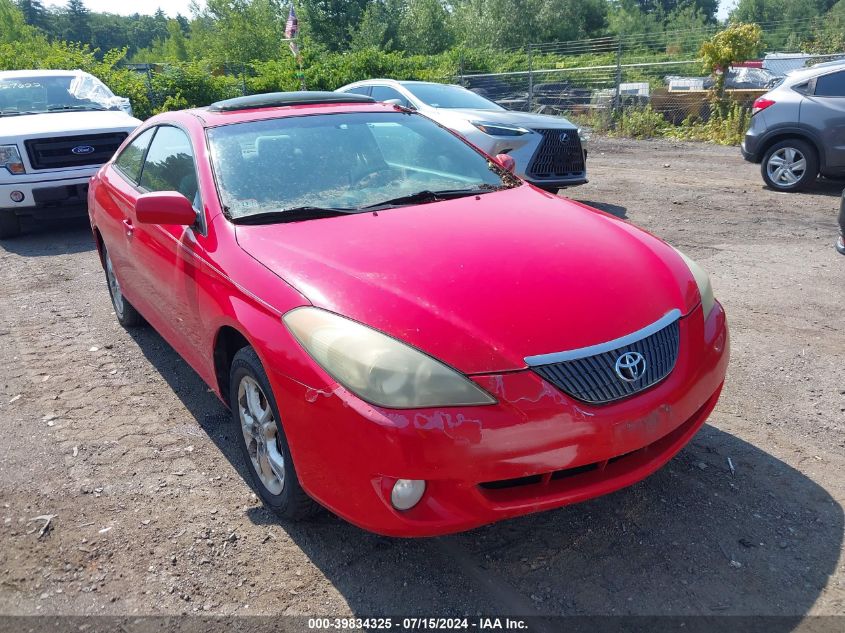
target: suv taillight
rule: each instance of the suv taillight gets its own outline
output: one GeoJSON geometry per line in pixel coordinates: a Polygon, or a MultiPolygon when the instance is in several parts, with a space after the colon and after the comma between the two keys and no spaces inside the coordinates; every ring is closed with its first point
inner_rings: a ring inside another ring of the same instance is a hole
{"type": "Polygon", "coordinates": [[[775,104],[776,102],[770,99],[760,97],[753,102],[752,112],[752,116],[775,104]]]}

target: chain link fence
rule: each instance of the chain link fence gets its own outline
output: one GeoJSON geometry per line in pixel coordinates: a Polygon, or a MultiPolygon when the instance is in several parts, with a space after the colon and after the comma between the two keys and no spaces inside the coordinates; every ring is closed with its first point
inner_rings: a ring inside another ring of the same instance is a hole
{"type": "MultiPolygon", "coordinates": [[[[624,127],[630,116],[657,115],[665,122],[678,125],[686,121],[705,122],[711,117],[714,78],[707,73],[697,54],[701,44],[715,32],[715,28],[526,46],[524,67],[505,72],[476,72],[462,62],[459,73],[451,79],[508,109],[567,117],[586,126],[601,129],[624,127]]],[[[787,72],[819,62],[845,58],[845,52],[820,55],[800,52],[800,46],[784,44],[784,48],[795,48],[766,54],[757,62],[738,65],[730,70],[726,79],[726,97],[741,110],[747,113],[757,98],[778,84],[787,72]]],[[[765,31],[764,42],[778,40],[772,33],[787,26],[772,22],[765,31]]]]}

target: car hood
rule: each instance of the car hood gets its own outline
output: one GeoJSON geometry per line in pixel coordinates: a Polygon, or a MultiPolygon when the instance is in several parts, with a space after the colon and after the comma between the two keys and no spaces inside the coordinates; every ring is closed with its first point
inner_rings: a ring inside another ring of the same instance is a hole
{"type": "Polygon", "coordinates": [[[700,300],[691,272],[671,247],[652,236],[602,212],[546,194],[527,186],[467,198],[361,214],[274,225],[237,225],[236,234],[240,247],[306,296],[316,306],[339,313],[396,337],[469,374],[525,368],[524,357],[580,348],[619,338],[654,322],[674,308],[685,314],[700,300]]]}
{"type": "Polygon", "coordinates": [[[23,139],[54,136],[59,134],[96,133],[117,130],[131,131],[142,122],[121,111],[110,111],[96,111],[56,112],[36,114],[0,117],[0,136],[16,139],[23,139]]]}
{"type": "Polygon", "coordinates": [[[447,120],[452,118],[463,120],[516,125],[534,129],[573,129],[577,127],[566,119],[562,117],[512,111],[461,109],[432,108],[437,114],[437,118],[447,120]]]}

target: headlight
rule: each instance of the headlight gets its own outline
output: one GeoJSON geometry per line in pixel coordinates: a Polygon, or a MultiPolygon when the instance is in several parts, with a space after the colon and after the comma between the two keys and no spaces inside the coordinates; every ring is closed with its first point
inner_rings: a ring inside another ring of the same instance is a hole
{"type": "Polygon", "coordinates": [[[19,151],[16,145],[0,145],[0,167],[5,167],[11,174],[21,174],[25,173],[24,165],[23,165],[19,151]]]}
{"type": "Polygon", "coordinates": [[[503,124],[491,123],[476,121],[472,121],[471,124],[484,133],[493,136],[520,136],[529,133],[529,130],[518,126],[503,124]]]}
{"type": "Polygon", "coordinates": [[[364,400],[373,404],[390,408],[420,408],[442,406],[486,405],[496,403],[495,399],[461,374],[427,355],[395,339],[363,325],[330,312],[310,307],[294,309],[283,316],[283,321],[294,336],[317,363],[341,384],[364,400]]]}
{"type": "Polygon", "coordinates": [[[708,317],[715,304],[715,300],[709,276],[699,264],[677,249],[675,249],[685,262],[693,275],[697,284],[701,298],[702,307],[705,319],[708,317]]]}

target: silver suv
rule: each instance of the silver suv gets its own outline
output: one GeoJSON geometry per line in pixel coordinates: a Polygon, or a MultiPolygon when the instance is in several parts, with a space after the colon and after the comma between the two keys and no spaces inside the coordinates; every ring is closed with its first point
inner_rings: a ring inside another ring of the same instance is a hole
{"type": "Polygon", "coordinates": [[[370,96],[376,100],[390,103],[416,110],[440,124],[456,132],[489,155],[508,154],[515,160],[515,172],[535,186],[554,192],[561,188],[587,183],[586,151],[583,147],[579,129],[565,118],[561,117],[510,111],[461,86],[417,81],[400,81],[385,79],[373,79],[354,83],[341,87],[336,91],[370,96]]]}
{"type": "Polygon", "coordinates": [[[787,192],[799,191],[815,181],[819,174],[829,177],[845,177],[845,59],[834,62],[828,62],[790,73],[781,84],[755,101],[752,112],[751,125],[742,144],[742,155],[747,160],[761,164],[762,178],[771,189],[787,192]]]}

